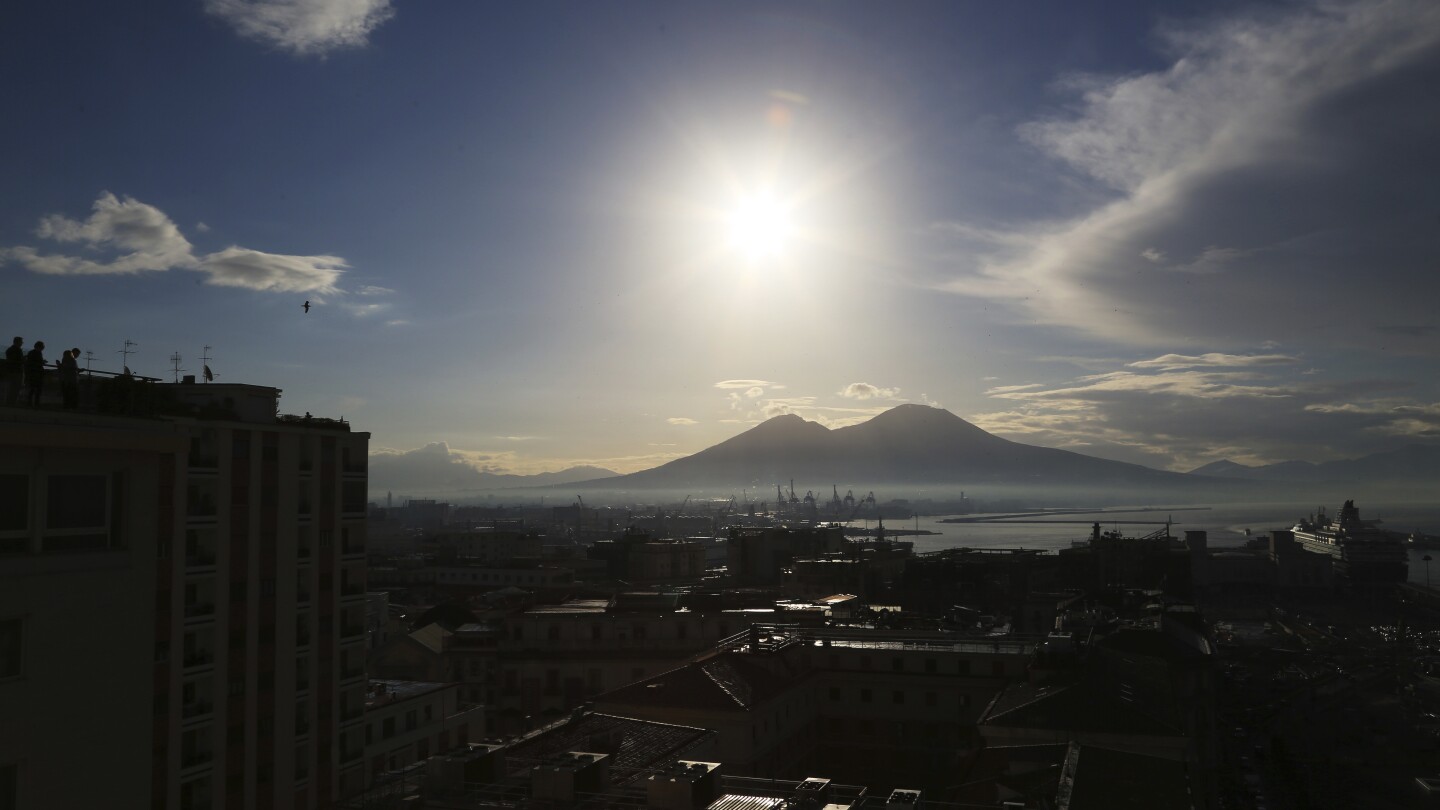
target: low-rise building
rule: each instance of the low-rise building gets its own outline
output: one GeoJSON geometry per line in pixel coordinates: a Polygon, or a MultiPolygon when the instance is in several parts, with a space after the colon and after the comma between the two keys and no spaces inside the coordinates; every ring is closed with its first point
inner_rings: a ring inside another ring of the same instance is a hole
{"type": "Polygon", "coordinates": [[[484,708],[461,703],[458,684],[421,681],[371,679],[364,706],[366,787],[373,785],[382,774],[394,771],[484,736],[484,708]]]}

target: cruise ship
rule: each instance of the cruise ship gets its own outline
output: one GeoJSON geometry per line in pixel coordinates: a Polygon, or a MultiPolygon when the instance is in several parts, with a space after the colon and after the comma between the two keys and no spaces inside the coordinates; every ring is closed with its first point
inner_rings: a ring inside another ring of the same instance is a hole
{"type": "Polygon", "coordinates": [[[1353,500],[1347,500],[1336,517],[1327,516],[1322,506],[1313,517],[1301,519],[1292,529],[1294,538],[1306,551],[1329,554],[1336,559],[1336,572],[1353,585],[1369,585],[1403,583],[1408,576],[1408,553],[1404,538],[1397,534],[1377,528],[1379,521],[1362,520],[1353,500]]]}

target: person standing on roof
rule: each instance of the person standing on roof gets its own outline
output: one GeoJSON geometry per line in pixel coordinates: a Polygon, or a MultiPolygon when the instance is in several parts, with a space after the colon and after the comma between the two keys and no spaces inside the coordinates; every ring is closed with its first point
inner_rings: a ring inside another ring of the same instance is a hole
{"type": "Polygon", "coordinates": [[[78,409],[78,386],[79,372],[77,359],[80,351],[77,347],[65,352],[61,360],[57,361],[64,409],[78,409]]]}
{"type": "Polygon", "coordinates": [[[12,407],[17,404],[23,380],[24,364],[23,337],[16,336],[5,352],[3,364],[0,368],[0,373],[3,373],[4,389],[4,404],[12,407]]]}
{"type": "Polygon", "coordinates": [[[39,407],[42,393],[43,380],[46,362],[43,353],[45,345],[42,341],[36,341],[32,349],[25,357],[25,372],[27,387],[27,403],[32,407],[39,407]]]}

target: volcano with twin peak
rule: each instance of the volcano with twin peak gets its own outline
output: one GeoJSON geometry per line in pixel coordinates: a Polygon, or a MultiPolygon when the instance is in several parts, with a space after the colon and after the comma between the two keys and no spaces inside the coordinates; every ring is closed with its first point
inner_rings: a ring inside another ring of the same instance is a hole
{"type": "Polygon", "coordinates": [[[997,437],[943,409],[914,404],[898,406],[857,425],[832,429],[792,414],[774,417],[739,435],[693,455],[647,470],[594,482],[593,486],[617,489],[679,488],[699,491],[765,487],[786,481],[906,484],[944,486],[1007,485],[1103,487],[1183,486],[1199,478],[1067,451],[1022,444],[997,437]]]}

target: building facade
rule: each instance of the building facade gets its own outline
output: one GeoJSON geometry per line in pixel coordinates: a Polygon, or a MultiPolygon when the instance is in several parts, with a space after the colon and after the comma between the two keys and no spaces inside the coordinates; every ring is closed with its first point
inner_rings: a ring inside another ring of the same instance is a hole
{"type": "Polygon", "coordinates": [[[0,468],[7,504],[25,494],[27,523],[2,533],[0,622],[18,616],[23,657],[19,679],[0,679],[0,705],[36,736],[17,735],[28,753],[11,753],[0,741],[0,765],[17,761],[18,807],[123,806],[188,809],[325,807],[362,779],[365,689],[365,502],[368,437],[335,420],[277,417],[279,390],[255,385],[150,385],[145,414],[120,416],[7,409],[0,413],[0,468]],[[77,761],[125,766],[117,779],[71,779],[77,761]],[[85,791],[87,786],[104,794],[100,801],[61,800],[55,790],[85,791]],[[76,737],[106,747],[93,758],[77,755],[76,737]],[[85,713],[85,724],[57,723],[55,711],[85,713]],[[59,735],[54,747],[35,742],[59,735]]]}

